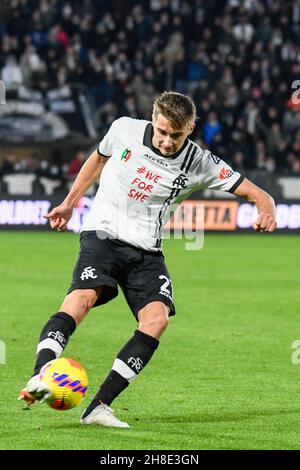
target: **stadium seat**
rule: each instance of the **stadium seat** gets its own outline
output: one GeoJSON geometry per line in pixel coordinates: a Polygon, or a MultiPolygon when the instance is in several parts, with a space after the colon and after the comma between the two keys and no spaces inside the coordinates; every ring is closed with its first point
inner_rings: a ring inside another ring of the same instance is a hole
{"type": "Polygon", "coordinates": [[[32,174],[25,174],[19,173],[21,174],[10,174],[3,176],[3,181],[7,184],[8,194],[15,195],[19,194],[26,195],[32,194],[32,187],[33,183],[36,179],[36,175],[32,174]]]}
{"type": "Polygon", "coordinates": [[[44,189],[44,190],[47,195],[52,195],[55,189],[57,189],[60,185],[61,187],[62,181],[59,179],[53,179],[45,177],[41,177],[40,176],[39,181],[44,189]]]}
{"type": "Polygon", "coordinates": [[[281,177],[277,179],[279,184],[282,188],[283,197],[286,199],[300,199],[300,177],[281,177]]]}

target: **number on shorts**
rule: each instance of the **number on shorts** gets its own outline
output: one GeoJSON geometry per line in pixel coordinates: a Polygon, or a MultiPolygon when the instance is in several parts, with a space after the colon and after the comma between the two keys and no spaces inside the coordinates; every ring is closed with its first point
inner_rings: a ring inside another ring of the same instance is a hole
{"type": "Polygon", "coordinates": [[[160,279],[165,279],[165,281],[162,285],[160,289],[164,292],[168,294],[170,296],[172,296],[172,294],[170,290],[168,288],[169,284],[171,287],[172,282],[171,281],[168,277],[164,275],[160,275],[159,278],[160,279]]]}

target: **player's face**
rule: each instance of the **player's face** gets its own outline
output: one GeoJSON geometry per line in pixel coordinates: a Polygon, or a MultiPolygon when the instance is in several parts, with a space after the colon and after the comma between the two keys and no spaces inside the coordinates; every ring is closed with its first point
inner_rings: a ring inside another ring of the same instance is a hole
{"type": "Polygon", "coordinates": [[[153,134],[152,143],[154,147],[159,149],[162,154],[167,157],[171,156],[179,150],[180,150],[189,134],[193,131],[195,125],[190,123],[180,128],[174,129],[168,119],[159,113],[156,118],[153,115],[153,134]]]}

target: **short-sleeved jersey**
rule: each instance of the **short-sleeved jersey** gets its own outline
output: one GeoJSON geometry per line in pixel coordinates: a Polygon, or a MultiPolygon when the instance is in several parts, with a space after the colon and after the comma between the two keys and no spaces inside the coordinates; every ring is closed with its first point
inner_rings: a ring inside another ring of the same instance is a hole
{"type": "Polygon", "coordinates": [[[233,192],[242,181],[243,177],[222,160],[188,139],[177,153],[168,157],[163,156],[152,144],[153,129],[152,123],[148,121],[123,117],[113,122],[109,130],[99,145],[98,151],[102,156],[110,157],[102,170],[99,187],[91,208],[82,226],[82,230],[95,230],[107,233],[111,236],[148,251],[161,251],[162,228],[168,220],[171,206],[182,201],[192,192],[196,190],[209,188],[233,192]]]}

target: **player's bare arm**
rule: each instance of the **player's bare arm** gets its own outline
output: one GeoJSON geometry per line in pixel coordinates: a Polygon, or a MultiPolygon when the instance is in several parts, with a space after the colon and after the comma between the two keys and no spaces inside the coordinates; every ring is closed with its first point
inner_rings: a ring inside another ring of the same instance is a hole
{"type": "Polygon", "coordinates": [[[95,181],[97,181],[100,176],[104,166],[108,159],[108,158],[101,155],[95,150],[85,162],[77,176],[68,195],[60,205],[52,209],[48,214],[44,215],[50,222],[51,228],[60,231],[66,230],[68,221],[70,220],[74,207],[78,201],[85,193],[95,181]]]}
{"type": "Polygon", "coordinates": [[[234,192],[234,194],[256,204],[258,211],[258,216],[253,225],[254,229],[261,232],[271,232],[275,231],[276,227],[275,203],[273,198],[266,192],[245,178],[243,181],[234,192]]]}

